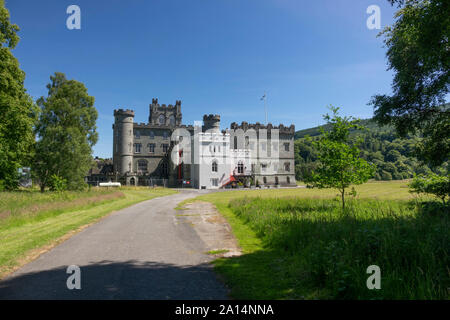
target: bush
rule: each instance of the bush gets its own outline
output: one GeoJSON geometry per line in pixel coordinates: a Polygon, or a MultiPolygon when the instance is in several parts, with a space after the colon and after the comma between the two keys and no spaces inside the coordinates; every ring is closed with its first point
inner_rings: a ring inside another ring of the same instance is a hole
{"type": "Polygon", "coordinates": [[[450,179],[449,175],[443,176],[432,173],[426,176],[422,175],[414,177],[413,181],[409,185],[411,192],[416,193],[423,193],[433,195],[436,197],[440,198],[444,205],[446,204],[446,198],[450,196],[450,179]]]}
{"type": "Polygon", "coordinates": [[[63,191],[67,189],[67,180],[55,174],[54,174],[50,177],[49,182],[49,187],[50,191],[62,192],[63,191]]]}
{"type": "Polygon", "coordinates": [[[388,172],[383,170],[381,173],[381,179],[387,181],[388,181],[392,180],[392,176],[391,173],[388,172]]]}

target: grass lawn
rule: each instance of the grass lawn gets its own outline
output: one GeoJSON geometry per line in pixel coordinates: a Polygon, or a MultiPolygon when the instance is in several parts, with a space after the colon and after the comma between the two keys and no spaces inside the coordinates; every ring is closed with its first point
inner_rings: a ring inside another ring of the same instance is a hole
{"type": "Polygon", "coordinates": [[[101,190],[94,188],[86,192],[41,193],[36,191],[6,192],[0,193],[0,279],[19,266],[35,258],[42,252],[58,243],[81,228],[96,221],[112,212],[142,201],[175,193],[174,190],[159,188],[154,189],[125,187],[117,190],[101,190]]]}
{"type": "Polygon", "coordinates": [[[450,226],[448,214],[442,211],[426,212],[409,192],[405,181],[387,182],[372,182],[356,187],[358,194],[357,199],[349,199],[347,215],[342,214],[336,191],[311,189],[273,189],[221,192],[200,196],[195,199],[212,202],[227,219],[244,253],[241,257],[215,259],[215,270],[221,274],[231,289],[232,297],[238,299],[448,299],[449,278],[450,226]],[[366,281],[369,276],[366,272],[368,265],[378,265],[381,270],[381,290],[367,290],[366,281]]]}

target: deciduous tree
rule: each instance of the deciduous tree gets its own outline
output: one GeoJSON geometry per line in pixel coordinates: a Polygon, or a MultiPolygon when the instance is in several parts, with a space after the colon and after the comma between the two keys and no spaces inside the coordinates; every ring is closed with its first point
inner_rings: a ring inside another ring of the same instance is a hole
{"type": "Polygon", "coordinates": [[[370,164],[360,157],[360,151],[357,144],[363,141],[352,141],[349,137],[350,129],[364,129],[358,124],[358,120],[350,117],[339,117],[338,112],[339,108],[331,106],[332,115],[327,114],[323,117],[329,124],[329,130],[321,129],[322,133],[318,140],[312,142],[317,149],[319,163],[317,169],[312,172],[312,174],[306,177],[305,182],[309,183],[319,188],[334,188],[340,191],[343,211],[345,210],[345,191],[351,185],[361,184],[365,182],[375,174],[375,166],[370,164]]]}
{"type": "Polygon", "coordinates": [[[64,74],[58,72],[50,77],[51,81],[47,86],[48,90],[48,97],[38,99],[37,103],[41,110],[36,130],[38,138],[36,145],[36,155],[33,168],[34,175],[38,178],[42,191],[49,185],[50,179],[57,177],[66,182],[67,189],[79,189],[85,186],[84,179],[92,163],[92,147],[97,142],[98,136],[96,129],[97,111],[94,105],[94,97],[88,95],[87,89],[82,83],[75,80],[67,80],[64,74]]]}
{"type": "Polygon", "coordinates": [[[36,108],[31,98],[26,92],[24,85],[25,73],[20,69],[18,60],[12,55],[11,50],[15,48],[19,41],[17,33],[19,29],[17,25],[11,24],[8,10],[4,6],[4,1],[0,0],[0,190],[4,188],[9,189],[15,189],[18,185],[18,168],[29,165],[31,160],[34,141],[33,126],[36,119],[36,108]]]}
{"type": "Polygon", "coordinates": [[[442,164],[449,159],[450,149],[450,105],[445,105],[447,96],[449,92],[450,50],[449,42],[450,30],[450,2],[446,0],[388,0],[393,4],[397,4],[400,8],[395,16],[396,20],[393,26],[386,27],[382,33],[387,50],[388,68],[394,72],[394,78],[392,84],[393,95],[375,95],[370,103],[374,108],[376,120],[381,124],[394,124],[397,132],[403,137],[410,133],[419,133],[423,135],[423,139],[417,144],[417,150],[421,160],[435,166],[442,164]]]}

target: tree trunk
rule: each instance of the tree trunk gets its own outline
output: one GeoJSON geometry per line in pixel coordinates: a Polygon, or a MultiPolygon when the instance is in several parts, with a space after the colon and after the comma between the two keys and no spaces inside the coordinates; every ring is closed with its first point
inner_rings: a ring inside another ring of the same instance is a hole
{"type": "Polygon", "coordinates": [[[344,188],[341,192],[342,206],[343,213],[345,213],[345,190],[344,188]]]}

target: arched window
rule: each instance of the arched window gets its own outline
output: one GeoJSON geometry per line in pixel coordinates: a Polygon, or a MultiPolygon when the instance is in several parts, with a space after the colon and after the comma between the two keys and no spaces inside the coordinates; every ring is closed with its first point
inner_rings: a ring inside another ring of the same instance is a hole
{"type": "Polygon", "coordinates": [[[175,126],[175,116],[173,115],[171,115],[169,119],[169,122],[171,126],[175,126]]]}
{"type": "Polygon", "coordinates": [[[237,136],[235,136],[234,139],[234,149],[237,149],[238,148],[237,144],[238,146],[237,140],[237,136]]]}
{"type": "Polygon", "coordinates": [[[147,161],[145,160],[139,160],[138,163],[138,171],[143,172],[147,172],[147,161]]]}
{"type": "Polygon", "coordinates": [[[290,164],[291,163],[288,162],[284,163],[285,172],[286,171],[290,171],[290,164]]]}
{"type": "Polygon", "coordinates": [[[242,161],[239,161],[238,164],[238,173],[242,174],[243,172],[244,174],[244,165],[242,161]]]}
{"type": "Polygon", "coordinates": [[[165,117],[164,115],[160,115],[158,119],[158,123],[161,125],[164,125],[165,123],[165,117]]]}
{"type": "Polygon", "coordinates": [[[290,178],[288,177],[286,178],[287,184],[290,184],[290,178]]]}
{"type": "Polygon", "coordinates": [[[213,161],[212,164],[212,172],[218,172],[218,166],[217,161],[213,161]]]}

